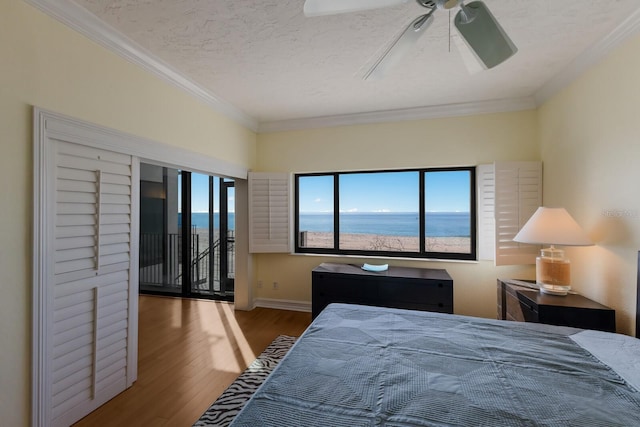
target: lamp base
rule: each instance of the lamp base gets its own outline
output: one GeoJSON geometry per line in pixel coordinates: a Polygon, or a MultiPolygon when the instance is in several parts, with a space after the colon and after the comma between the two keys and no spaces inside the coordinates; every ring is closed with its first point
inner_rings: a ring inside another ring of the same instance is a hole
{"type": "Polygon", "coordinates": [[[570,286],[554,285],[539,283],[540,288],[540,292],[546,294],[560,296],[566,296],[571,288],[570,286]]]}
{"type": "Polygon", "coordinates": [[[541,255],[536,258],[536,281],[539,286],[542,293],[553,295],[558,295],[562,296],[566,295],[571,288],[570,283],[570,261],[563,256],[565,251],[552,247],[541,250],[541,255]]]}

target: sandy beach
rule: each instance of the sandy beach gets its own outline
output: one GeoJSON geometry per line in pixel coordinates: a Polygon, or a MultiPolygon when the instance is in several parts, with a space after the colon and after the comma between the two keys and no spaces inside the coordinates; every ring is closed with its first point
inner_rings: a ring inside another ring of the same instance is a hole
{"type": "MultiPolygon", "coordinates": [[[[368,234],[341,234],[340,243],[340,249],[348,249],[371,250],[384,251],[413,251],[417,252],[419,249],[419,242],[418,237],[378,235],[368,234]]],[[[466,253],[470,253],[470,238],[466,237],[431,237],[426,239],[426,250],[429,252],[443,252],[466,253]]],[[[312,248],[327,248],[333,246],[333,233],[321,232],[306,232],[306,243],[305,247],[312,248]]]]}

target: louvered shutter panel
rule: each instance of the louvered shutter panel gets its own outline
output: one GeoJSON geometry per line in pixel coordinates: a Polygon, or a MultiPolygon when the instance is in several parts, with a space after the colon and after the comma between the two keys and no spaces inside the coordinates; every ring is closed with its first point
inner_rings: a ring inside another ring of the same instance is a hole
{"type": "Polygon", "coordinates": [[[55,181],[54,188],[55,222],[53,228],[53,298],[51,382],[51,414],[54,425],[70,425],[127,388],[128,318],[130,267],[132,168],[131,156],[61,141],[55,141],[55,181]]]}
{"type": "Polygon", "coordinates": [[[477,227],[478,233],[478,260],[495,260],[495,219],[494,215],[495,199],[495,183],[494,164],[488,165],[478,165],[476,168],[476,177],[478,200],[478,223],[477,227]]]}
{"type": "Polygon", "coordinates": [[[273,173],[251,172],[248,177],[249,183],[249,226],[250,230],[249,249],[250,253],[257,253],[278,252],[283,253],[291,251],[290,225],[290,196],[291,182],[289,173],[273,173]]]}
{"type": "Polygon", "coordinates": [[[495,247],[496,252],[495,265],[533,264],[539,251],[539,246],[518,243],[513,241],[514,237],[531,216],[542,203],[542,164],[538,162],[496,162],[494,166],[495,180],[495,247]]]}

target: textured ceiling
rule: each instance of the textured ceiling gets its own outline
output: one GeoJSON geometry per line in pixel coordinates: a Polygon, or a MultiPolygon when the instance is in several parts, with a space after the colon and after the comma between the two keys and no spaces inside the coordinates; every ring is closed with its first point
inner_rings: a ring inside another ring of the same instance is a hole
{"type": "Polygon", "coordinates": [[[640,7],[638,0],[484,0],[519,49],[515,56],[492,70],[469,73],[454,42],[450,43],[449,14],[445,11],[436,11],[435,22],[408,56],[383,80],[362,81],[363,74],[400,31],[425,10],[413,2],[396,7],[341,15],[307,18],[302,13],[304,0],[75,0],[75,2],[194,82],[262,123],[287,120],[527,97],[533,96],[542,86],[569,65],[577,56],[609,34],[640,7]]]}

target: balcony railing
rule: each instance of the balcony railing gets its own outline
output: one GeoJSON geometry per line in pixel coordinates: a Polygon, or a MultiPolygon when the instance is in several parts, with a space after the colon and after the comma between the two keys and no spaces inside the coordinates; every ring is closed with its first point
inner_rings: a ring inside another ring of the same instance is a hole
{"type": "MultiPolygon", "coordinates": [[[[147,290],[157,288],[161,290],[169,288],[179,292],[183,284],[182,239],[182,234],[141,233],[140,240],[140,283],[147,290]]],[[[207,233],[200,233],[194,228],[191,234],[190,264],[191,274],[191,291],[197,293],[233,292],[232,281],[235,276],[235,238],[234,231],[230,230],[227,237],[227,273],[222,287],[221,279],[220,250],[221,243],[219,237],[209,246],[209,238],[207,233]]]]}

